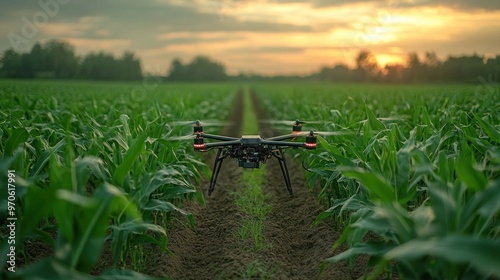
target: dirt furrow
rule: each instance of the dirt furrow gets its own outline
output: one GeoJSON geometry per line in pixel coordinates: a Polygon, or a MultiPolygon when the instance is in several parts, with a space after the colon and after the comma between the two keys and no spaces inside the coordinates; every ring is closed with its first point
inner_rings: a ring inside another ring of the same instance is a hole
{"type": "MultiPolygon", "coordinates": [[[[277,269],[274,279],[349,279],[347,268],[345,264],[339,264],[334,267],[329,265],[324,273],[320,275],[321,261],[332,256],[331,247],[341,233],[340,229],[336,230],[325,222],[313,227],[312,225],[319,213],[325,209],[316,201],[317,193],[311,192],[308,187],[302,166],[297,161],[291,160],[293,153],[287,153],[287,163],[293,190],[292,197],[288,194],[283,176],[277,160],[272,158],[266,165],[267,171],[266,183],[263,187],[263,193],[269,197],[269,202],[272,206],[272,210],[266,219],[264,225],[264,233],[267,240],[272,246],[268,258],[277,269]]],[[[260,104],[255,94],[253,92],[253,105],[260,120],[268,119],[267,115],[260,104]]],[[[269,137],[275,133],[272,128],[261,123],[261,136],[269,137]]]]}
{"type": "MultiPolygon", "coordinates": [[[[206,196],[210,181],[205,180],[202,187],[206,202],[206,207],[201,207],[197,202],[193,202],[185,207],[193,214],[196,225],[195,231],[179,222],[175,223],[169,233],[168,246],[173,255],[163,254],[154,258],[154,263],[150,263],[146,272],[151,275],[176,279],[216,279],[235,278],[235,272],[244,270],[245,264],[244,254],[241,250],[235,235],[238,229],[238,210],[234,202],[233,192],[237,191],[240,185],[241,171],[234,162],[227,160],[222,165],[216,187],[211,197],[206,196]]],[[[223,135],[238,137],[240,136],[242,113],[242,91],[238,95],[230,118],[234,125],[228,127],[223,131],[223,135]]],[[[215,154],[207,154],[206,161],[212,164],[215,154]]]]}
{"type": "MultiPolygon", "coordinates": [[[[203,208],[196,203],[187,204],[187,209],[193,213],[196,224],[195,231],[179,222],[175,223],[169,234],[168,246],[174,255],[156,253],[145,272],[151,275],[175,279],[240,279],[250,276],[249,268],[256,272],[253,277],[262,277],[273,279],[351,279],[347,265],[343,263],[328,266],[323,275],[319,274],[322,260],[332,256],[331,246],[340,235],[341,229],[334,229],[325,222],[315,227],[311,226],[320,212],[324,210],[316,201],[317,193],[309,191],[303,170],[299,163],[291,160],[291,153],[288,153],[288,166],[294,191],[293,197],[288,194],[277,159],[270,159],[266,166],[266,178],[262,190],[273,210],[264,218],[263,233],[266,244],[262,250],[256,250],[250,241],[242,241],[237,233],[241,223],[241,215],[235,203],[235,193],[243,189],[241,179],[242,169],[232,160],[224,161],[215,190],[211,197],[206,197],[207,206],[203,208]]],[[[237,124],[224,131],[225,135],[239,137],[243,107],[241,93],[232,112],[231,121],[237,124]]],[[[253,107],[259,119],[268,119],[255,95],[252,94],[253,107]]],[[[270,127],[260,127],[260,136],[269,137],[273,133],[270,127]]],[[[203,188],[205,196],[208,188],[208,182],[204,182],[203,188]]],[[[354,276],[358,278],[363,270],[358,268],[354,276]]],[[[207,161],[213,162],[213,154],[207,161]]]]}

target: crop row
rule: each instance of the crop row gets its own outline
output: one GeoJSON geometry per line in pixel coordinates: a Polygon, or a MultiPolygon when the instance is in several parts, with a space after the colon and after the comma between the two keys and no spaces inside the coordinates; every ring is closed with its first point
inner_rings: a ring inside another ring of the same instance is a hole
{"type": "Polygon", "coordinates": [[[299,154],[308,168],[307,177],[312,188],[320,184],[319,199],[329,208],[317,218],[317,222],[327,219],[344,227],[342,237],[332,246],[337,247],[345,243],[350,248],[324,262],[351,261],[360,254],[369,256],[368,276],[372,278],[396,274],[409,279],[483,279],[493,276],[500,276],[500,225],[498,218],[500,209],[500,96],[496,92],[479,90],[472,86],[403,86],[259,85],[255,89],[273,118],[294,120],[298,118],[325,122],[312,128],[334,132],[333,136],[320,137],[317,152],[299,154]]]}
{"type": "MultiPolygon", "coordinates": [[[[234,96],[231,85],[162,85],[147,89],[134,84],[99,84],[63,82],[22,82],[0,81],[0,151],[1,157],[0,170],[1,182],[8,182],[8,170],[14,170],[16,178],[15,215],[17,219],[15,242],[17,262],[16,273],[2,272],[5,277],[22,279],[35,276],[53,279],[92,278],[88,273],[94,270],[104,246],[108,246],[113,264],[111,269],[100,276],[112,279],[117,275],[134,279],[146,276],[137,273],[145,264],[145,246],[159,246],[164,250],[168,250],[166,230],[171,219],[183,214],[194,227],[191,214],[182,209],[183,202],[195,198],[203,204],[203,196],[193,185],[207,168],[192,154],[191,141],[177,142],[167,140],[171,134],[190,133],[192,128],[171,126],[172,121],[191,119],[221,119],[226,118],[234,96]],[[28,264],[33,250],[29,245],[41,243],[50,246],[53,252],[51,256],[33,264],[28,264]]],[[[5,265],[10,246],[6,226],[2,226],[2,236],[0,262],[5,265]]],[[[2,187],[0,220],[6,221],[8,194],[2,187]]]]}

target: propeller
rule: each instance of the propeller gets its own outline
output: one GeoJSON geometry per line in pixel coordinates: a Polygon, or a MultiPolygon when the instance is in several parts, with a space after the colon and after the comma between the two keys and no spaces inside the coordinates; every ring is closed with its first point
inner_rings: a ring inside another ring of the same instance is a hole
{"type": "Polygon", "coordinates": [[[168,123],[166,123],[170,126],[183,126],[187,125],[206,126],[223,126],[232,125],[233,123],[234,122],[229,122],[214,120],[210,120],[204,121],[197,120],[193,121],[176,121],[168,123]]]}
{"type": "Polygon", "coordinates": [[[286,125],[291,126],[295,125],[308,124],[326,124],[329,122],[321,121],[305,121],[297,119],[294,121],[275,120],[263,120],[260,122],[265,123],[266,123],[278,125],[286,125]]]}
{"type": "Polygon", "coordinates": [[[166,140],[173,141],[177,141],[192,140],[196,138],[198,136],[193,134],[193,135],[176,136],[166,138],[166,140]]]}
{"type": "Polygon", "coordinates": [[[300,135],[311,135],[328,136],[339,136],[352,135],[353,133],[349,131],[319,131],[309,130],[311,131],[306,131],[298,133],[295,134],[300,135]]]}

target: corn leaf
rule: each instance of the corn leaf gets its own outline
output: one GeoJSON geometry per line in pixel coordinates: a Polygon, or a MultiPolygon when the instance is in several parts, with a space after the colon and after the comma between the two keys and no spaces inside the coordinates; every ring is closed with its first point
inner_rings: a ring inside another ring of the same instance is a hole
{"type": "Polygon", "coordinates": [[[362,183],[369,192],[373,198],[375,200],[383,202],[387,204],[391,204],[393,200],[397,202],[396,195],[394,188],[380,175],[376,173],[367,171],[359,168],[345,168],[343,167],[339,169],[344,176],[357,179],[362,183]]]}
{"type": "Polygon", "coordinates": [[[386,259],[398,259],[411,260],[423,258],[430,256],[442,259],[457,265],[470,265],[487,276],[500,276],[500,266],[498,265],[500,260],[500,241],[469,236],[457,235],[448,235],[446,236],[429,239],[415,239],[396,247],[384,254],[386,259]]]}
{"type": "Polygon", "coordinates": [[[487,179],[481,171],[475,169],[473,163],[475,162],[471,158],[464,153],[458,159],[456,166],[456,171],[459,178],[469,187],[477,191],[482,190],[485,188],[488,182],[487,179]]]}
{"type": "Polygon", "coordinates": [[[20,127],[20,128],[15,129],[7,140],[5,144],[4,155],[12,155],[15,149],[21,144],[25,142],[29,139],[29,135],[28,131],[24,128],[20,127]]]}
{"type": "Polygon", "coordinates": [[[475,114],[474,113],[474,117],[484,131],[490,138],[490,139],[499,144],[500,144],[500,132],[492,125],[482,119],[475,114]]]}
{"type": "Polygon", "coordinates": [[[136,139],[134,143],[126,153],[122,163],[118,166],[113,175],[113,181],[119,186],[123,185],[125,179],[127,175],[131,170],[135,160],[137,159],[144,148],[144,142],[147,137],[146,132],[136,139]]]}

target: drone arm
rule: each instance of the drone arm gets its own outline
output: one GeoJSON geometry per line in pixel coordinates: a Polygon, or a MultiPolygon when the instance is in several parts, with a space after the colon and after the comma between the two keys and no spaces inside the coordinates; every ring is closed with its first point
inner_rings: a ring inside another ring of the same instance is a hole
{"type": "Polygon", "coordinates": [[[286,134],[288,135],[284,135],[268,138],[266,140],[274,141],[278,141],[291,139],[296,138],[302,136],[301,134],[286,134]]]}
{"type": "Polygon", "coordinates": [[[206,143],[204,148],[206,149],[211,148],[218,148],[226,146],[240,145],[241,143],[239,138],[238,140],[222,142],[206,143]]]}
{"type": "Polygon", "coordinates": [[[288,142],[272,140],[264,139],[266,140],[262,140],[262,144],[265,145],[269,145],[283,147],[299,147],[304,148],[306,147],[305,143],[301,142],[288,142]]]}
{"type": "Polygon", "coordinates": [[[204,138],[217,140],[224,141],[232,141],[239,140],[239,138],[230,137],[217,135],[209,134],[202,134],[202,135],[204,138]]]}

